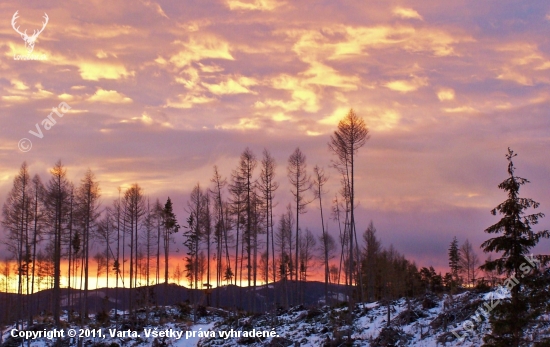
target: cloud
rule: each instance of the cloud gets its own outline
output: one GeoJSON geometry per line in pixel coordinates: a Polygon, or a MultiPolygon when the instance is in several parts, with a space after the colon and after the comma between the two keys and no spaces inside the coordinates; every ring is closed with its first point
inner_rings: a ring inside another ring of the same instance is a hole
{"type": "Polygon", "coordinates": [[[404,93],[415,91],[421,87],[428,85],[428,80],[424,77],[418,77],[413,75],[410,80],[397,80],[386,83],[385,86],[390,89],[396,91],[404,93]]]}
{"type": "Polygon", "coordinates": [[[225,81],[223,81],[218,84],[214,84],[202,83],[211,93],[218,95],[230,94],[253,93],[250,89],[246,88],[258,84],[253,79],[245,77],[241,77],[236,80],[231,78],[230,78],[225,81]]]}
{"type": "Polygon", "coordinates": [[[455,96],[455,91],[451,88],[440,88],[437,92],[437,96],[440,101],[447,101],[454,100],[455,96]]]}
{"type": "Polygon", "coordinates": [[[152,9],[159,15],[163,17],[168,19],[169,18],[163,10],[161,6],[157,3],[150,1],[142,1],[143,4],[148,7],[152,9]]]}
{"type": "Polygon", "coordinates": [[[128,103],[132,103],[132,99],[120,93],[115,90],[108,90],[98,89],[91,97],[87,99],[87,101],[94,102],[111,103],[124,104],[128,103]]]}
{"type": "Polygon", "coordinates": [[[272,99],[268,99],[256,105],[256,106],[261,105],[281,108],[286,111],[296,111],[301,109],[307,112],[315,112],[319,110],[318,96],[310,85],[308,85],[307,80],[303,80],[300,78],[287,75],[281,75],[271,80],[271,86],[276,89],[281,89],[290,92],[291,100],[272,99]]]}
{"type": "Polygon", "coordinates": [[[29,89],[29,87],[28,86],[24,84],[24,82],[17,80],[13,79],[15,80],[11,80],[10,82],[14,87],[14,89],[22,91],[25,90],[29,89]]]}
{"type": "Polygon", "coordinates": [[[460,107],[448,108],[443,108],[444,112],[451,113],[478,113],[479,111],[474,108],[470,106],[458,106],[460,107]]]}
{"type": "Polygon", "coordinates": [[[517,71],[514,71],[510,68],[503,68],[503,70],[497,77],[497,79],[512,81],[522,85],[528,86],[532,86],[533,85],[533,81],[531,77],[525,75],[517,71]]]}
{"type": "Polygon", "coordinates": [[[234,58],[230,52],[229,45],[226,41],[214,35],[208,34],[201,34],[190,38],[188,42],[178,41],[174,42],[174,44],[183,48],[183,49],[171,56],[169,60],[174,65],[179,68],[189,65],[191,62],[200,61],[207,58],[214,59],[234,60],[234,58]]]}
{"type": "Polygon", "coordinates": [[[194,107],[196,105],[205,104],[213,101],[216,99],[201,95],[181,94],[174,98],[171,98],[166,102],[165,107],[181,108],[185,109],[194,107]]]}
{"type": "Polygon", "coordinates": [[[230,123],[216,126],[216,129],[235,130],[246,130],[259,129],[260,125],[257,118],[240,118],[238,122],[239,123],[230,123]]]}
{"type": "Polygon", "coordinates": [[[77,63],[81,75],[84,80],[88,80],[97,81],[101,79],[114,79],[114,80],[126,77],[133,75],[133,73],[127,71],[125,67],[121,64],[117,64],[97,62],[81,62],[77,63]]]}
{"type": "Polygon", "coordinates": [[[423,20],[422,16],[415,10],[414,9],[399,7],[397,7],[393,9],[392,13],[397,16],[402,18],[409,19],[416,19],[423,20]]]}
{"type": "Polygon", "coordinates": [[[283,5],[285,3],[275,0],[254,0],[250,1],[242,0],[226,0],[226,5],[232,10],[252,10],[267,11],[271,11],[278,7],[283,5]]]}

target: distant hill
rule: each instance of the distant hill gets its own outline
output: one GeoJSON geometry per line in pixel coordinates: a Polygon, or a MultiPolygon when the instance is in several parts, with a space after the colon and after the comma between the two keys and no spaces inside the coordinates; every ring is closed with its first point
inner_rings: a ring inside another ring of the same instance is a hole
{"type": "MultiPolygon", "coordinates": [[[[277,307],[281,307],[285,304],[290,305],[302,304],[308,306],[315,305],[320,302],[324,303],[324,282],[299,282],[300,290],[296,291],[296,283],[288,281],[285,286],[282,282],[270,283],[267,287],[263,285],[255,288],[229,285],[211,289],[209,296],[206,290],[194,290],[174,284],[169,284],[166,289],[164,283],[148,287],[139,287],[132,290],[136,306],[145,306],[147,296],[151,305],[173,305],[180,302],[195,302],[195,298],[200,305],[220,307],[226,309],[236,309],[259,313],[277,307]],[[285,292],[289,298],[285,301],[283,296],[285,292]],[[299,297],[296,293],[302,293],[299,297]]],[[[113,309],[124,310],[129,309],[130,289],[126,288],[102,288],[94,290],[90,290],[88,294],[88,305],[90,313],[113,309]]],[[[52,290],[48,289],[36,293],[28,297],[23,294],[24,307],[21,308],[25,313],[28,305],[33,315],[47,313],[51,310],[52,296],[52,290]]],[[[19,311],[17,306],[19,301],[18,295],[13,293],[0,293],[0,311],[5,313],[0,315],[0,321],[5,323],[12,322],[19,311]]],[[[77,289],[63,288],[61,302],[62,310],[70,310],[79,311],[84,299],[84,292],[77,289]]],[[[330,285],[330,297],[345,299],[345,285],[330,285]]]]}

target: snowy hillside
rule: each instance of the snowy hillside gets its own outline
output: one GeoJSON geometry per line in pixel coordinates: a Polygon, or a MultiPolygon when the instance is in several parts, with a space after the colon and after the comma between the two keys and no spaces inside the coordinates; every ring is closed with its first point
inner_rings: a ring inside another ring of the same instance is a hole
{"type": "MultiPolygon", "coordinates": [[[[161,308],[151,310],[148,316],[146,310],[141,310],[134,321],[120,319],[118,325],[114,321],[99,317],[84,327],[95,334],[81,340],[83,346],[199,346],[203,347],[218,346],[293,346],[297,343],[302,346],[479,346],[483,344],[482,338],[491,328],[482,310],[497,305],[501,299],[507,297],[506,292],[495,291],[488,293],[465,292],[454,296],[429,294],[422,298],[411,300],[402,299],[390,302],[382,302],[356,305],[351,315],[352,324],[345,323],[350,319],[347,307],[329,308],[308,308],[301,306],[264,315],[235,316],[232,312],[211,308],[202,308],[197,311],[197,323],[193,324],[192,308],[183,304],[165,309],[161,308]],[[389,306],[390,324],[386,323],[389,306]]],[[[77,324],[65,324],[63,337],[48,338],[45,333],[54,331],[50,321],[45,319],[29,329],[20,329],[29,333],[31,346],[43,347],[50,346],[75,346],[79,344],[78,338],[67,337],[69,330],[82,331],[77,324]]],[[[24,339],[12,337],[15,325],[3,328],[1,347],[20,346],[24,339]]],[[[547,326],[550,317],[546,316],[528,333],[535,339],[550,336],[547,326]]]]}
{"type": "MultiPolygon", "coordinates": [[[[494,307],[505,295],[500,290],[489,293],[478,293],[466,292],[452,297],[448,295],[441,296],[429,295],[422,299],[412,300],[401,299],[389,303],[390,319],[389,328],[387,322],[388,306],[380,303],[358,304],[352,314],[352,324],[345,324],[348,313],[347,307],[332,309],[325,307],[321,309],[298,307],[270,316],[254,316],[239,320],[239,329],[235,321],[227,320],[216,325],[213,329],[219,331],[237,330],[242,331],[275,330],[278,336],[266,339],[245,337],[234,337],[226,339],[220,337],[203,339],[199,343],[200,347],[245,345],[252,346],[290,346],[297,342],[302,346],[423,346],[479,346],[483,344],[483,337],[490,329],[489,323],[480,308],[494,307]]],[[[550,336],[550,332],[546,327],[549,317],[543,317],[544,321],[532,329],[531,336],[537,338],[550,336]]]]}

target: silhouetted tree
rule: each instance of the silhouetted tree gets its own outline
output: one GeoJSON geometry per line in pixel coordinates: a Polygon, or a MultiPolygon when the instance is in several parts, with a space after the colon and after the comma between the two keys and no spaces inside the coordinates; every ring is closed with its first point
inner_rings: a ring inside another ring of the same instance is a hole
{"type": "MultiPolygon", "coordinates": [[[[354,179],[356,155],[359,149],[365,144],[369,137],[367,132],[369,132],[363,119],[357,116],[352,108],[347,115],[339,122],[337,129],[331,137],[329,144],[329,149],[335,154],[337,158],[335,166],[342,174],[344,179],[344,186],[348,192],[350,209],[350,215],[349,254],[349,263],[350,295],[351,293],[351,282],[353,278],[354,253],[354,238],[356,241],[355,220],[354,212],[355,206],[355,183],[354,179]]],[[[350,300],[350,310],[352,306],[352,300],[350,300]]]]}
{"type": "Polygon", "coordinates": [[[89,168],[86,172],[76,193],[77,206],[78,206],[77,212],[80,230],[82,231],[82,251],[84,275],[84,303],[81,314],[81,324],[88,316],[89,269],[90,236],[95,232],[97,225],[97,220],[99,216],[99,200],[100,194],[99,183],[96,181],[95,176],[89,168]]]}
{"type": "MultiPolygon", "coordinates": [[[[274,193],[280,185],[274,180],[276,164],[275,160],[271,155],[268,150],[264,149],[261,164],[260,182],[259,187],[262,195],[265,217],[266,244],[265,261],[263,265],[265,268],[263,271],[265,275],[269,276],[269,262],[270,252],[271,250],[272,262],[272,266],[273,282],[275,282],[276,271],[275,258],[274,232],[273,229],[274,225],[273,220],[273,205],[274,193]]],[[[266,276],[265,282],[267,287],[269,280],[266,276]]]]}
{"type": "MultiPolygon", "coordinates": [[[[306,207],[312,200],[306,199],[305,194],[312,186],[311,179],[307,172],[306,156],[302,153],[300,149],[297,147],[288,160],[287,172],[289,180],[291,184],[291,192],[294,198],[295,208],[295,219],[296,223],[295,228],[295,238],[296,242],[295,247],[295,264],[299,264],[300,235],[299,218],[300,214],[306,213],[306,207]]],[[[295,280],[298,289],[299,273],[299,269],[297,266],[295,273],[295,280]]],[[[299,295],[300,289],[295,292],[299,295]]]]}
{"type": "Polygon", "coordinates": [[[63,240],[65,236],[67,218],[70,207],[70,198],[71,186],[66,176],[66,170],[59,160],[50,171],[51,176],[46,186],[46,193],[44,197],[44,202],[46,214],[46,219],[53,243],[52,248],[54,269],[53,274],[53,316],[56,326],[60,327],[61,289],[61,265],[63,240]]]}
{"type": "Polygon", "coordinates": [[[125,230],[130,236],[130,269],[129,278],[130,282],[129,289],[129,303],[130,313],[134,315],[135,297],[133,288],[137,287],[138,270],[139,266],[138,247],[138,242],[139,232],[142,222],[142,218],[146,211],[145,202],[145,198],[143,194],[143,190],[137,183],[133,183],[126,191],[124,195],[124,223],[125,230]]]}
{"type": "Polygon", "coordinates": [[[459,250],[459,272],[466,275],[465,277],[467,285],[475,285],[475,281],[478,271],[479,259],[474,251],[472,245],[467,238],[466,240],[461,246],[459,250]]]}
{"type": "Polygon", "coordinates": [[[485,346],[522,346],[529,343],[524,334],[527,326],[535,318],[529,311],[529,296],[523,289],[530,286],[530,277],[534,276],[533,270],[534,264],[526,259],[530,252],[538,243],[541,239],[550,237],[548,230],[536,232],[532,231],[531,227],[537,224],[539,219],[543,217],[543,213],[535,213],[526,215],[526,210],[539,207],[539,203],[529,198],[523,198],[519,197],[519,189],[530,181],[515,175],[513,161],[516,155],[509,147],[506,156],[508,163],[508,173],[509,177],[499,184],[498,188],[507,193],[507,199],[490,211],[492,215],[503,215],[500,220],[486,229],[485,233],[498,235],[482,243],[481,247],[487,253],[491,252],[500,253],[501,257],[486,262],[481,268],[488,271],[496,270],[499,275],[505,274],[507,278],[504,284],[511,293],[511,297],[501,299],[501,303],[493,310],[490,320],[492,327],[492,332],[484,337],[485,346]]]}
{"type": "Polygon", "coordinates": [[[26,162],[24,162],[14,180],[12,189],[8,194],[7,199],[3,206],[2,213],[2,225],[7,232],[7,237],[5,242],[9,251],[15,259],[17,264],[17,319],[22,319],[22,310],[24,306],[23,297],[23,284],[24,276],[28,274],[29,265],[31,261],[30,242],[28,233],[30,228],[33,217],[33,196],[30,176],[26,162]]]}
{"type": "Polygon", "coordinates": [[[364,244],[363,257],[365,263],[363,267],[365,280],[366,298],[369,300],[374,300],[375,294],[375,277],[378,271],[379,267],[377,263],[381,250],[381,244],[376,235],[376,229],[371,219],[369,226],[368,226],[363,235],[364,244]]]}
{"type": "Polygon", "coordinates": [[[322,233],[320,239],[322,246],[323,259],[324,269],[324,276],[325,284],[324,288],[325,300],[328,300],[329,267],[329,254],[334,246],[334,241],[325,228],[325,223],[323,213],[322,195],[326,192],[322,189],[328,180],[328,178],[325,174],[323,169],[316,165],[313,170],[314,174],[313,185],[315,198],[319,200],[320,215],[321,219],[322,233]]]}
{"type": "Polygon", "coordinates": [[[168,197],[163,210],[163,225],[164,235],[163,239],[164,243],[165,267],[165,285],[167,285],[168,277],[169,260],[170,244],[172,241],[172,234],[177,233],[180,227],[177,221],[177,219],[173,211],[173,205],[170,197],[168,197]]]}
{"type": "Polygon", "coordinates": [[[455,236],[449,247],[448,251],[451,280],[449,283],[452,292],[460,283],[459,278],[459,271],[461,270],[460,261],[460,256],[459,252],[458,241],[455,236]]]}

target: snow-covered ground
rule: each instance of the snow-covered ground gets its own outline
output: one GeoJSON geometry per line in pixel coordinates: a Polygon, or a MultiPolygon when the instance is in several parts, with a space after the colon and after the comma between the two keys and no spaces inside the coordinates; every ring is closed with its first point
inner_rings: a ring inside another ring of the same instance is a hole
{"type": "MultiPolygon", "coordinates": [[[[202,347],[247,345],[251,347],[268,346],[292,346],[298,341],[302,347],[337,346],[349,341],[348,346],[417,346],[421,347],[458,346],[479,346],[483,344],[483,336],[490,332],[490,324],[480,308],[498,304],[498,300],[509,296],[498,289],[488,293],[465,292],[454,296],[429,294],[422,298],[411,300],[401,299],[396,301],[357,304],[350,315],[347,307],[330,308],[326,306],[319,308],[298,306],[290,309],[266,314],[235,317],[232,313],[213,308],[203,311],[197,323],[193,325],[189,307],[170,307],[153,310],[147,319],[144,311],[139,312],[137,323],[119,323],[118,328],[113,321],[102,326],[97,322],[90,322],[85,329],[101,329],[103,336],[90,337],[83,341],[84,346],[100,347],[117,346],[168,346],[185,347],[198,346],[202,347]],[[390,322],[386,321],[389,308],[390,322]]],[[[526,335],[550,337],[549,325],[550,315],[542,315],[540,319],[541,324],[530,329],[526,335]]],[[[2,331],[2,346],[19,346],[21,341],[9,336],[15,326],[9,326],[2,331]]],[[[41,337],[32,339],[30,347],[48,347],[59,341],[41,337]]],[[[31,328],[36,331],[49,331],[53,329],[51,323],[45,322],[31,328]]],[[[77,340],[65,337],[63,346],[77,346],[77,340]]],[[[76,324],[66,324],[65,333],[70,329],[80,329],[76,324]]]]}
{"type": "MultiPolygon", "coordinates": [[[[236,337],[222,339],[218,337],[202,339],[199,343],[200,347],[246,345],[251,347],[268,346],[288,346],[298,341],[301,346],[338,346],[349,341],[352,346],[418,346],[422,347],[459,346],[481,346],[485,335],[490,332],[490,324],[480,309],[495,304],[497,299],[507,297],[506,293],[496,290],[492,294],[467,292],[452,296],[446,294],[441,296],[429,295],[423,298],[412,300],[401,299],[388,303],[357,304],[351,315],[351,323],[347,323],[350,317],[347,307],[329,309],[328,305],[320,309],[312,308],[296,307],[284,312],[270,315],[254,316],[241,320],[239,326],[235,327],[233,322],[221,322],[216,324],[214,330],[238,329],[242,331],[259,330],[273,330],[277,333],[276,337],[254,340],[236,337]],[[390,323],[387,322],[388,306],[390,313],[390,323]]],[[[533,327],[539,337],[550,336],[550,331],[542,325],[533,327]]],[[[549,320],[546,316],[541,319],[549,320]]]]}
{"type": "Polygon", "coordinates": [[[199,334],[200,332],[204,332],[211,331],[214,326],[214,322],[204,324],[199,324],[193,325],[189,331],[193,333],[192,336],[183,338],[176,341],[172,346],[179,347],[186,347],[197,346],[199,341],[201,338],[199,334]]]}

